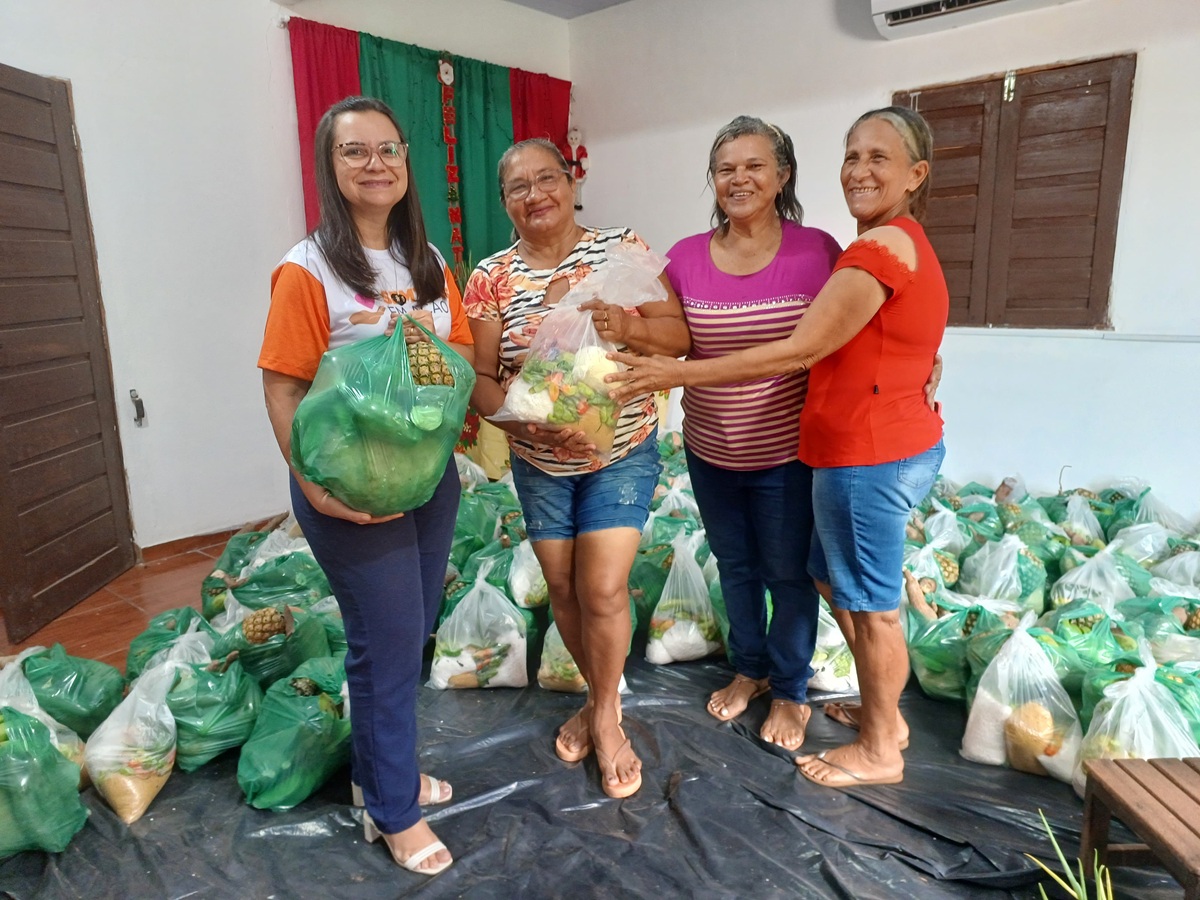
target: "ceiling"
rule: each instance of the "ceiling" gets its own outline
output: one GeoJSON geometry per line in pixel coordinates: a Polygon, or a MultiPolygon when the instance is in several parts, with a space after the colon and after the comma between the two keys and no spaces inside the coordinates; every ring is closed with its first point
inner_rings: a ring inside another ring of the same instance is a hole
{"type": "Polygon", "coordinates": [[[570,19],[630,1],[628,0],[507,0],[509,2],[556,16],[563,19],[570,19]]]}

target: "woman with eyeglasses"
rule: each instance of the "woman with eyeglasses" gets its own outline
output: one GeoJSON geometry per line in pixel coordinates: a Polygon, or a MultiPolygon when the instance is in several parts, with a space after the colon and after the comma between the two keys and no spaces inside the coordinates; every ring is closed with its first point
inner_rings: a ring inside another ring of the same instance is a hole
{"type": "MultiPolygon", "coordinates": [[[[445,262],[427,239],[403,135],[392,111],[379,100],[352,96],[330,107],[317,126],[315,144],[320,217],[317,227],[288,253],[272,275],[271,303],[259,360],[268,415],[285,460],[290,460],[291,423],[326,350],[394,331],[400,313],[416,319],[471,361],[472,340],[457,287],[445,262]]],[[[418,509],[379,518],[348,506],[292,470],[290,484],[293,509],[316,559],[327,576],[342,613],[348,645],[345,666],[352,710],[352,777],[355,805],[364,805],[364,833],[369,842],[382,836],[396,863],[417,874],[434,875],[451,864],[451,856],[422,817],[421,806],[449,800],[451,786],[417,770],[416,702],[423,648],[435,625],[460,495],[456,466],[451,460],[432,498],[418,509]]],[[[420,330],[404,324],[408,342],[426,339],[420,330]]]]}
{"type": "MultiPolygon", "coordinates": [[[[584,708],[560,727],[554,747],[564,762],[581,761],[595,749],[603,790],[613,798],[628,797],[641,786],[641,762],[621,726],[619,684],[632,631],[627,583],[658,476],[657,407],[653,393],[630,396],[619,413],[609,462],[601,462],[596,448],[578,428],[497,421],[508,434],[515,485],[523,507],[528,533],[547,582],[554,619],[589,688],[584,708]]],[[[572,179],[562,153],[548,140],[521,141],[506,151],[499,162],[500,196],[519,240],[512,246],[482,261],[467,281],[464,300],[475,342],[477,381],[471,404],[487,418],[504,403],[507,388],[519,374],[537,327],[569,288],[605,262],[606,247],[621,241],[646,246],[629,228],[588,228],[575,222],[572,179]]],[[[679,303],[664,276],[669,299],[628,311],[598,300],[584,305],[601,337],[632,351],[673,355],[685,353],[691,343],[679,303]]]]}

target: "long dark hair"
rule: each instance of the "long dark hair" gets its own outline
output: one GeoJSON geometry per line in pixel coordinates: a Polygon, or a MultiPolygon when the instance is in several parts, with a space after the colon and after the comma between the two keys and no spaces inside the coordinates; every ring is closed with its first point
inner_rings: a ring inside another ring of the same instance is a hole
{"type": "Polygon", "coordinates": [[[844,144],[862,122],[875,118],[881,119],[892,125],[900,135],[906,148],[911,166],[923,160],[930,164],[930,169],[923,181],[909,196],[909,212],[916,221],[923,222],[931,189],[933,146],[934,139],[928,122],[916,111],[906,107],[891,106],[869,111],[860,116],[847,132],[844,144]]]}
{"type": "MultiPolygon", "coordinates": [[[[320,212],[319,222],[311,235],[338,278],[360,295],[367,297],[378,297],[377,279],[379,274],[368,260],[349,211],[349,205],[338,186],[334,165],[333,139],[337,118],[345,113],[370,111],[384,114],[395,127],[401,141],[405,140],[403,131],[390,107],[375,98],[356,96],[337,102],[325,112],[315,131],[315,170],[320,212]]],[[[428,243],[410,159],[406,159],[407,188],[403,197],[390,211],[387,222],[389,249],[393,257],[403,261],[410,273],[414,284],[416,306],[424,306],[444,296],[446,291],[446,279],[442,263],[428,243]]]]}
{"type": "MultiPolygon", "coordinates": [[[[802,224],[803,210],[796,193],[797,163],[793,143],[790,137],[778,127],[759,118],[747,116],[738,116],[720,130],[717,134],[710,150],[708,180],[711,187],[714,178],[717,153],[721,146],[739,137],[753,135],[764,137],[770,142],[779,172],[788,170],[789,176],[775,200],[775,208],[780,219],[802,224]]],[[[715,198],[711,222],[722,234],[728,229],[729,219],[715,198]]]]}

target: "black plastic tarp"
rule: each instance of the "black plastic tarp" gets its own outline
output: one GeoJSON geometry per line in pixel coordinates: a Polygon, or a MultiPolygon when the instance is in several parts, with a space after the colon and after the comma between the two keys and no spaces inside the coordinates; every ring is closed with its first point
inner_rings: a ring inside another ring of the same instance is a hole
{"type": "MultiPolygon", "coordinates": [[[[554,754],[552,736],[583,698],[530,688],[439,692],[421,688],[422,768],[454,784],[453,802],[429,812],[429,822],[455,855],[455,864],[433,880],[407,873],[394,864],[381,844],[367,845],[350,803],[349,770],[340,772],[308,801],[285,813],[258,811],[246,805],[236,782],[236,751],[189,775],[176,771],[141,821],[126,827],[89,788],[90,820],[63,854],[25,853],[0,863],[0,887],[9,898],[388,897],[558,898],[791,897],[897,898],[1030,897],[1045,878],[1023,854],[1054,859],[1037,811],[1043,810],[1069,857],[1077,853],[1082,804],[1066,784],[1005,769],[974,765],[957,755],[965,719],[961,706],[928,699],[912,684],[901,701],[912,731],[903,784],[847,790],[820,788],[799,776],[789,756],[756,738],[770,698],[762,697],[736,722],[720,724],[703,710],[708,693],[729,681],[729,667],[711,661],[656,667],[632,657],[626,670],[625,728],[643,762],[644,786],[632,799],[613,801],[602,792],[594,758],[566,766],[554,754]]],[[[1116,870],[1121,897],[1178,898],[1180,887],[1161,870],[1116,870]]],[[[853,733],[817,712],[812,716],[805,751],[816,751],[846,742],[853,733]]]]}

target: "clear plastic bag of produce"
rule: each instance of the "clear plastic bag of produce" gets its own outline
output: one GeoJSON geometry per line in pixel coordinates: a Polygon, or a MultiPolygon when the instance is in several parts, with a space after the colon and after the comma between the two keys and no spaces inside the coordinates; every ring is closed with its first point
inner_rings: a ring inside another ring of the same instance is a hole
{"type": "Polygon", "coordinates": [[[508,578],[511,571],[514,554],[513,541],[503,534],[474,553],[462,568],[461,579],[468,583],[474,583],[484,565],[488,565],[487,582],[505,593],[508,589],[508,578]]]}
{"type": "Polygon", "coordinates": [[[925,542],[955,558],[962,554],[971,539],[959,526],[957,517],[953,511],[935,502],[933,508],[923,520],[923,533],[925,542]]]}
{"type": "Polygon", "coordinates": [[[425,331],[432,345],[424,341],[409,349],[400,326],[389,336],[376,336],[325,352],[311,387],[296,411],[291,434],[291,463],[304,478],[322,486],[352,508],[376,515],[388,515],[413,509],[429,501],[442,478],[462,430],[475,376],[472,366],[443,341],[425,331]],[[432,353],[437,359],[418,359],[417,353],[432,353]]]}
{"type": "Polygon", "coordinates": [[[690,536],[682,534],[673,542],[674,557],[662,589],[661,596],[651,616],[646,651],[646,660],[657,665],[704,658],[718,651],[722,648],[720,630],[710,599],[708,587],[695,554],[704,537],[702,531],[690,536]]]}
{"type": "Polygon", "coordinates": [[[611,397],[611,386],[605,383],[604,376],[619,371],[623,366],[607,358],[608,353],[621,348],[601,338],[592,323],[591,313],[578,307],[596,298],[628,310],[646,303],[666,300],[666,291],[659,278],[667,260],[635,244],[616,242],[606,248],[604,262],[575,284],[541,322],[519,374],[511,381],[504,404],[490,419],[494,421],[513,421],[570,426],[581,430],[596,446],[596,456],[605,463],[610,456],[620,408],[611,397]]]}
{"type": "Polygon", "coordinates": [[[1098,552],[1089,560],[1067,571],[1050,587],[1051,606],[1058,607],[1077,600],[1087,600],[1115,604],[1134,596],[1134,592],[1122,576],[1113,551],[1107,548],[1098,552]]]}
{"type": "Polygon", "coordinates": [[[1098,549],[1103,547],[1105,543],[1104,531],[1087,497],[1080,494],[1071,494],[1065,500],[1065,515],[1059,524],[1073,546],[1093,546],[1098,549]]]}
{"type": "Polygon", "coordinates": [[[0,707],[8,707],[40,721],[48,730],[51,742],[65,757],[82,769],[84,762],[84,743],[76,733],[60,723],[42,709],[23,670],[22,663],[26,657],[43,649],[39,647],[26,649],[0,671],[0,707]]]}
{"type": "MultiPolygon", "coordinates": [[[[1026,629],[1050,662],[1073,703],[1078,707],[1082,689],[1082,682],[1088,670],[1072,646],[1048,629],[1036,625],[1026,629]]],[[[1004,623],[1001,627],[985,632],[976,629],[968,641],[966,656],[970,674],[966,687],[966,698],[968,707],[972,706],[982,677],[988,666],[1013,633],[1015,627],[1006,616],[1004,623]]]]}
{"type": "Polygon", "coordinates": [[[304,801],[349,760],[351,723],[343,704],[342,691],[345,675],[342,658],[325,657],[306,661],[268,688],[252,733],[241,749],[237,771],[237,780],[249,804],[258,809],[287,810],[304,801]]]}
{"type": "Polygon", "coordinates": [[[843,693],[860,691],[855,660],[840,628],[822,599],[819,608],[815,648],[811,663],[814,673],[808,684],[809,688],[814,690],[843,693]]]}
{"type": "Polygon", "coordinates": [[[61,644],[55,644],[48,650],[40,649],[24,658],[23,670],[42,709],[57,721],[74,732],[85,741],[119,704],[125,693],[125,678],[116,668],[103,662],[68,655],[61,644]]]}
{"type": "Polygon", "coordinates": [[[0,705],[0,859],[27,850],[41,850],[54,853],[63,851],[87,820],[88,810],[79,797],[80,770],[77,764],[67,759],[52,742],[50,731],[42,722],[11,707],[0,705]]]}
{"type": "Polygon", "coordinates": [[[461,488],[465,490],[488,482],[487,474],[484,468],[466,455],[456,452],[454,457],[460,481],[461,488]]]}
{"type": "Polygon", "coordinates": [[[563,642],[556,623],[551,623],[545,638],[537,676],[539,686],[547,690],[572,693],[580,693],[587,691],[587,683],[570,653],[563,642]]]}
{"type": "Polygon", "coordinates": [[[1200,588],[1200,551],[1194,550],[1174,555],[1152,567],[1150,571],[1154,576],[1159,577],[1180,585],[1195,588],[1200,588]]]}
{"type": "Polygon", "coordinates": [[[971,595],[1018,601],[1023,608],[1039,614],[1043,611],[1046,573],[1044,564],[1015,535],[1004,535],[1000,540],[985,544],[975,553],[962,562],[959,587],[962,592],[971,595]]]}
{"type": "Polygon", "coordinates": [[[534,552],[531,541],[527,539],[520,542],[513,550],[511,566],[508,575],[508,589],[517,606],[529,609],[544,606],[549,602],[548,587],[540,564],[534,552]]]}
{"type": "Polygon", "coordinates": [[[1007,764],[1013,768],[1070,782],[1076,765],[1081,735],[1078,716],[1052,665],[1027,629],[1033,624],[1033,613],[1027,612],[1021,623],[988,666],[982,677],[968,718],[961,751],[962,757],[975,762],[992,765],[1007,764]]]}
{"type": "Polygon", "coordinates": [[[500,589],[488,583],[487,576],[492,562],[484,563],[471,587],[438,629],[428,686],[438,689],[454,689],[500,687],[523,687],[527,685],[527,622],[520,612],[500,589]]]}
{"type": "Polygon", "coordinates": [[[932,543],[927,543],[922,546],[906,543],[903,558],[903,568],[915,577],[923,592],[928,595],[955,585],[960,577],[960,568],[956,558],[951,553],[940,549],[932,543]]]}
{"type": "Polygon", "coordinates": [[[1088,731],[1082,742],[1077,766],[1073,775],[1073,785],[1080,798],[1084,795],[1087,777],[1082,765],[1086,760],[1105,759],[1191,758],[1200,756],[1200,750],[1188,724],[1182,708],[1168,689],[1156,679],[1154,660],[1146,647],[1142,656],[1143,665],[1125,680],[1116,681],[1104,688],[1104,696],[1096,706],[1088,731]]]}
{"type": "Polygon", "coordinates": [[[1191,524],[1157,497],[1145,483],[1137,479],[1123,479],[1107,492],[1101,492],[1101,498],[1110,497],[1114,507],[1113,516],[1106,529],[1110,540],[1119,532],[1130,525],[1156,523],[1178,537],[1191,532],[1191,524]]]}
{"type": "Polygon", "coordinates": [[[227,602],[225,612],[211,623],[219,635],[212,650],[213,658],[222,659],[236,651],[242,668],[265,689],[292,671],[303,661],[331,655],[324,625],[321,618],[305,610],[284,605],[268,606],[254,610],[241,606],[232,596],[227,602]]]}
{"type": "Polygon", "coordinates": [[[89,738],[85,750],[85,759],[89,775],[97,790],[121,820],[130,825],[141,817],[169,778],[176,756],[177,728],[165,698],[176,680],[178,663],[168,662],[145,671],[131,687],[129,694],[89,738]]]}

